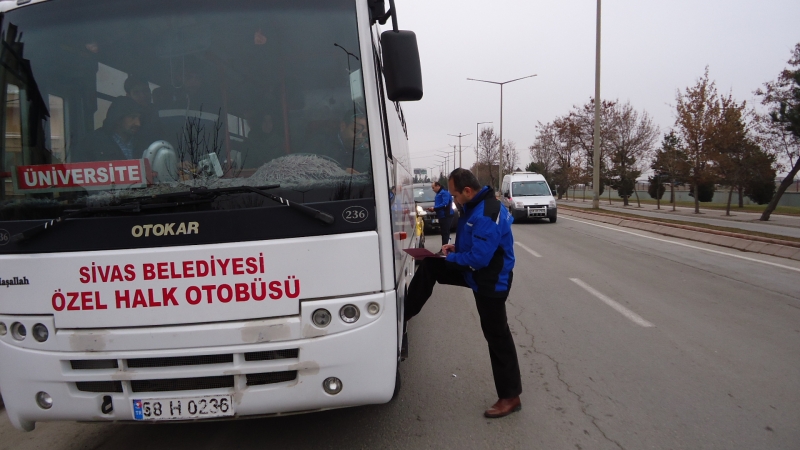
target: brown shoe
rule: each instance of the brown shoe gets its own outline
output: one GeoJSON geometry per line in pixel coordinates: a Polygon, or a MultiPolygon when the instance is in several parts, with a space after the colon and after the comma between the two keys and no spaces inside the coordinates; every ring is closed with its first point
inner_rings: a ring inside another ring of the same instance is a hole
{"type": "Polygon", "coordinates": [[[506,416],[514,412],[521,410],[521,405],[520,396],[508,399],[499,399],[494,405],[484,412],[485,417],[490,418],[498,418],[506,416]]]}

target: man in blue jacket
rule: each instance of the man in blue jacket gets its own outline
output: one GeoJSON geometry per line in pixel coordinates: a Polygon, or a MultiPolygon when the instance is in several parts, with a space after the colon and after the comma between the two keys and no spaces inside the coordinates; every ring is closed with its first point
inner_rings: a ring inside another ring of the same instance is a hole
{"type": "Polygon", "coordinates": [[[474,175],[468,170],[459,168],[450,173],[449,188],[456,202],[464,209],[459,220],[455,245],[445,244],[441,249],[446,258],[427,258],[423,260],[410,284],[405,303],[405,320],[409,320],[419,313],[431,294],[436,283],[468,287],[472,289],[480,318],[482,330],[488,345],[498,401],[483,414],[490,418],[503,417],[520,409],[521,380],[516,348],[507,321],[505,302],[508,297],[513,277],[512,271],[515,261],[511,228],[513,218],[508,211],[496,198],[494,191],[489,186],[481,187],[474,175]]]}
{"type": "Polygon", "coordinates": [[[452,195],[437,182],[432,182],[432,188],[436,193],[435,202],[433,207],[428,208],[429,211],[435,211],[439,222],[442,241],[442,247],[450,242],[450,231],[453,215],[453,210],[452,205],[453,199],[452,195]]]}

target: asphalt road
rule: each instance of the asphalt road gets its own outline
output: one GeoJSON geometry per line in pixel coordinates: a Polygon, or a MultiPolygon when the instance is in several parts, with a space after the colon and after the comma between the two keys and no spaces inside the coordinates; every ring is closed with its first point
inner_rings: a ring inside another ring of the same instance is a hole
{"type": "Polygon", "coordinates": [[[152,425],[39,424],[33,433],[16,432],[0,412],[0,449],[156,449],[357,448],[684,449],[800,449],[800,267],[800,263],[562,217],[557,224],[541,223],[515,224],[517,266],[508,311],[520,358],[524,387],[522,411],[500,420],[483,419],[482,412],[495,398],[488,357],[470,292],[459,288],[439,286],[421,314],[410,323],[410,358],[400,366],[404,384],[398,399],[389,404],[278,418],[209,423],[152,425]]]}

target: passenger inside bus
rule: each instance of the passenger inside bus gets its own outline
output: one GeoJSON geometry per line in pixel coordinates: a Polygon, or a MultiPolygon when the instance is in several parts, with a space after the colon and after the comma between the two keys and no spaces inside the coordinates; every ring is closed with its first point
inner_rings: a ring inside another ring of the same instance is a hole
{"type": "Polygon", "coordinates": [[[257,168],[266,163],[272,160],[286,155],[283,133],[275,127],[275,121],[274,119],[277,115],[270,111],[261,108],[257,110],[246,111],[244,115],[250,127],[250,129],[245,141],[246,145],[245,166],[249,168],[257,168]]]}
{"type": "Polygon", "coordinates": [[[334,160],[349,173],[354,174],[370,172],[369,142],[367,136],[367,122],[365,114],[358,112],[348,111],[343,114],[336,135],[319,135],[311,137],[306,145],[306,152],[320,155],[334,160]]]}
{"type": "Polygon", "coordinates": [[[130,74],[124,82],[124,88],[126,95],[137,103],[142,109],[140,119],[141,127],[139,133],[140,139],[144,144],[148,144],[158,140],[169,140],[163,130],[159,120],[158,112],[152,102],[152,95],[149,83],[141,76],[130,74]]]}
{"type": "Polygon", "coordinates": [[[140,138],[142,107],[129,97],[116,97],[109,108],[102,127],[89,134],[87,138],[72,151],[71,162],[105,161],[137,159],[141,157],[146,146],[140,138]]]}

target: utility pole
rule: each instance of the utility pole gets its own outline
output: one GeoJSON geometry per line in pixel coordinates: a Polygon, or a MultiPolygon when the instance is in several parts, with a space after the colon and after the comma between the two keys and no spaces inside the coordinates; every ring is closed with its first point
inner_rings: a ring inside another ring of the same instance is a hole
{"type": "Polygon", "coordinates": [[[458,162],[459,160],[459,166],[457,167],[461,168],[462,166],[462,159],[461,154],[462,150],[461,145],[461,138],[467,136],[472,135],[470,134],[463,134],[459,133],[458,135],[449,134],[449,136],[458,137],[459,139],[459,157],[458,162]]]}
{"type": "Polygon", "coordinates": [[[594,138],[593,144],[594,148],[593,161],[593,192],[592,209],[599,209],[600,181],[600,147],[601,143],[600,136],[600,132],[601,128],[600,123],[601,113],[600,80],[601,58],[601,0],[597,0],[596,35],[596,63],[595,86],[595,91],[594,138]]]}

